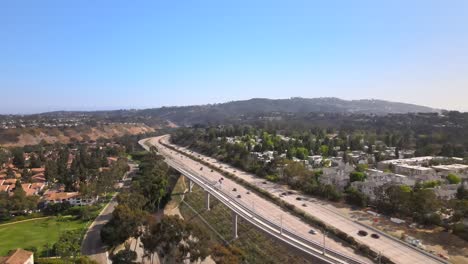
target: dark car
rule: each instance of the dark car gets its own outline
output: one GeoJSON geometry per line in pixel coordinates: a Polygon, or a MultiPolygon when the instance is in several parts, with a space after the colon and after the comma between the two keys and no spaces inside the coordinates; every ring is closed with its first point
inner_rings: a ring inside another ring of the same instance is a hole
{"type": "Polygon", "coordinates": [[[372,234],[371,237],[375,239],[379,239],[381,237],[377,234],[372,234]]]}
{"type": "Polygon", "coordinates": [[[307,204],[303,203],[305,204],[302,204],[303,207],[307,207],[307,204]]]}
{"type": "Polygon", "coordinates": [[[203,170],[203,167],[200,167],[200,170],[203,170]]]}
{"type": "Polygon", "coordinates": [[[237,198],[241,198],[241,195],[237,195],[237,198]]]}
{"type": "Polygon", "coordinates": [[[245,193],[250,194],[250,192],[248,191],[245,193]]]}
{"type": "Polygon", "coordinates": [[[301,201],[303,199],[301,197],[297,197],[296,200],[301,201]]]}
{"type": "Polygon", "coordinates": [[[235,188],[233,188],[232,191],[236,192],[238,190],[235,188]]]}
{"type": "Polygon", "coordinates": [[[360,236],[364,236],[363,237],[368,235],[369,234],[365,231],[363,230],[359,230],[361,231],[358,231],[358,235],[360,236]]]}

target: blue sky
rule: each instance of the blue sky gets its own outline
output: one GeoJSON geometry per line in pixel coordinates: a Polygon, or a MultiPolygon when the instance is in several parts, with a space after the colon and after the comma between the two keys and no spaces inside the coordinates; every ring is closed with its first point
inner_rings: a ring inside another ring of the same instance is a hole
{"type": "Polygon", "coordinates": [[[0,2],[0,88],[3,99],[0,105],[0,113],[27,113],[57,110],[79,110],[138,108],[222,102],[255,97],[281,98],[296,97],[338,97],[346,99],[375,98],[414,103],[449,109],[468,110],[468,0],[359,1],[310,1],[239,0],[233,1],[208,0],[192,1],[61,1],[36,1],[6,0],[0,2]]]}

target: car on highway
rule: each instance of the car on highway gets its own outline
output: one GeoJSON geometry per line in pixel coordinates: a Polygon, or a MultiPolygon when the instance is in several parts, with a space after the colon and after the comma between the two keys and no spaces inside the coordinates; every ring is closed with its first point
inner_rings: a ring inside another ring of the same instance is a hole
{"type": "Polygon", "coordinates": [[[367,232],[363,230],[359,230],[358,233],[358,235],[363,237],[368,235],[368,232],[367,232]]]}
{"type": "Polygon", "coordinates": [[[313,234],[314,235],[318,233],[314,230],[312,228],[309,232],[309,234],[313,234]]]}
{"type": "Polygon", "coordinates": [[[375,239],[379,239],[381,237],[379,235],[374,233],[374,234],[371,235],[371,237],[375,239]]]}
{"type": "Polygon", "coordinates": [[[241,198],[241,195],[237,195],[237,198],[241,198]]]}
{"type": "Polygon", "coordinates": [[[232,191],[235,192],[237,191],[237,188],[233,188],[232,191]]]}

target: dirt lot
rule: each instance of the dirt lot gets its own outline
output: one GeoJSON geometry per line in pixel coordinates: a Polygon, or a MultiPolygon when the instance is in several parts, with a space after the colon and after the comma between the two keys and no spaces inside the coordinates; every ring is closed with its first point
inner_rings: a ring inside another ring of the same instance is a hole
{"type": "Polygon", "coordinates": [[[468,263],[468,242],[467,242],[448,232],[445,232],[443,228],[430,229],[414,228],[410,228],[408,224],[395,224],[385,217],[376,217],[370,214],[360,210],[354,210],[345,205],[336,205],[342,213],[353,219],[358,220],[381,230],[398,238],[400,238],[404,235],[408,235],[420,240],[426,248],[426,250],[442,254],[450,257],[449,261],[456,264],[461,264],[468,263]]]}

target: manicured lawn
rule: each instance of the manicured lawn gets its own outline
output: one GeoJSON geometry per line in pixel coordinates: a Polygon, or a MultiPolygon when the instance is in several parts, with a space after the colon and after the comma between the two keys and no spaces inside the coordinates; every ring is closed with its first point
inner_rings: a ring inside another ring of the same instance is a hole
{"type": "Polygon", "coordinates": [[[0,226],[0,255],[6,255],[8,251],[17,248],[37,247],[39,253],[42,251],[43,247],[46,243],[50,243],[52,245],[57,241],[60,233],[67,230],[72,230],[83,229],[88,223],[80,220],[74,220],[70,217],[63,217],[60,219],[56,217],[50,217],[52,218],[34,220],[26,222],[0,226]]]}

